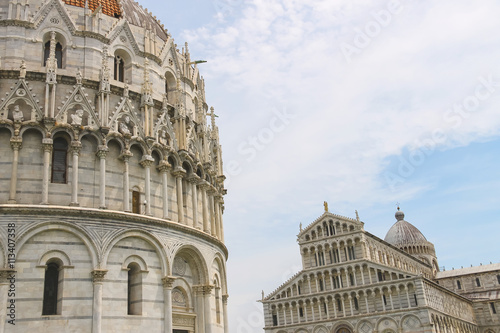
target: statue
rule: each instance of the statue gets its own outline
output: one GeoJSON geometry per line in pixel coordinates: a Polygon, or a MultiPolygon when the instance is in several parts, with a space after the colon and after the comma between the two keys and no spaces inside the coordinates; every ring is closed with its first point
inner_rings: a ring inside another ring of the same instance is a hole
{"type": "Polygon", "coordinates": [[[302,223],[301,221],[299,225],[300,231],[301,233],[303,229],[302,227],[302,223]]]}
{"type": "Polygon", "coordinates": [[[22,60],[20,68],[20,73],[19,78],[21,79],[25,79],[26,75],[26,65],[25,60],[22,60]]]}
{"type": "Polygon", "coordinates": [[[78,68],[76,73],[76,77],[77,85],[81,85],[82,83],[83,76],[82,75],[80,68],[78,68]]]}
{"type": "Polygon", "coordinates": [[[164,93],[163,98],[163,108],[166,109],[167,109],[168,103],[168,94],[166,93],[164,93]]]}
{"type": "Polygon", "coordinates": [[[326,212],[330,211],[328,209],[328,204],[325,200],[324,202],[324,208],[325,212],[326,212]]]}
{"type": "Polygon", "coordinates": [[[357,210],[355,210],[356,218],[357,221],[360,221],[359,215],[357,210]]]}
{"type": "Polygon", "coordinates": [[[71,124],[77,126],[81,126],[82,124],[83,113],[84,113],[83,109],[80,109],[76,110],[75,114],[71,114],[72,122],[71,124]]]}
{"type": "Polygon", "coordinates": [[[166,130],[164,129],[163,128],[160,132],[159,141],[161,144],[169,146],[169,142],[166,130]]]}
{"type": "Polygon", "coordinates": [[[20,109],[18,105],[15,105],[14,108],[13,112],[13,116],[14,122],[20,122],[24,121],[24,117],[23,113],[20,109]]]}
{"type": "Polygon", "coordinates": [[[131,133],[129,128],[130,118],[129,116],[125,116],[124,120],[123,122],[119,122],[119,131],[124,135],[130,135],[131,133]]]}
{"type": "Polygon", "coordinates": [[[262,292],[262,300],[264,300],[265,296],[263,289],[262,292]]]}

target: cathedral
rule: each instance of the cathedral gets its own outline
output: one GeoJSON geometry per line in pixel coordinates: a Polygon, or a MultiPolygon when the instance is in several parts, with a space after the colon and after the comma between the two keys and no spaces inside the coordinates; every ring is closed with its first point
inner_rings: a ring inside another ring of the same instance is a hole
{"type": "Polygon", "coordinates": [[[396,221],[383,240],[367,232],[357,213],[354,219],[330,213],[325,202],[325,213],[298,233],[298,239],[303,269],[267,296],[262,295],[266,333],[500,333],[500,264],[491,264],[440,272],[434,247],[416,227],[405,220],[405,214],[398,209],[395,215],[396,221]]]}
{"type": "Polygon", "coordinates": [[[219,133],[214,109],[208,106],[205,96],[205,82],[186,44],[179,47],[160,21],[151,13],[132,0],[12,0],[0,2],[0,217],[0,332],[93,332],[228,333],[226,264],[228,252],[224,242],[223,214],[225,189],[219,133]]]}

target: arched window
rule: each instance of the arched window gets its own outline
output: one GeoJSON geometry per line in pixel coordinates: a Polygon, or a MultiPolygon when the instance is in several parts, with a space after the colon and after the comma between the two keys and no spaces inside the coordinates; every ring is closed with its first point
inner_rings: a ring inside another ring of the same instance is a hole
{"type": "MultiPolygon", "coordinates": [[[[57,64],[57,68],[62,68],[63,66],[63,48],[61,44],[62,43],[56,42],[55,55],[57,64]]],[[[50,46],[51,42],[50,40],[45,43],[44,48],[44,66],[48,65],[47,64],[47,61],[50,56],[50,46]]]]}
{"type": "Polygon", "coordinates": [[[140,266],[136,263],[132,262],[127,266],[128,270],[128,288],[127,297],[128,311],[128,315],[142,315],[142,279],[141,270],[140,266]]]}
{"type": "Polygon", "coordinates": [[[462,283],[458,280],[456,281],[457,283],[457,289],[462,289],[461,284],[462,283]]]}
{"type": "Polygon", "coordinates": [[[123,58],[117,55],[116,54],[114,61],[114,80],[121,81],[119,82],[124,82],[125,78],[125,63],[123,58]]]}
{"type": "Polygon", "coordinates": [[[68,142],[63,138],[56,138],[53,143],[52,168],[52,183],[56,183],[63,184],[67,183],[67,164],[68,146],[68,142]]]}
{"type": "Polygon", "coordinates": [[[47,263],[47,267],[45,272],[44,283],[43,304],[42,311],[42,315],[54,315],[61,314],[60,310],[61,308],[60,304],[58,304],[58,298],[60,289],[59,282],[59,273],[61,266],[55,262],[47,263]]]}
{"type": "Polygon", "coordinates": [[[476,281],[476,285],[477,287],[481,287],[481,283],[479,278],[476,278],[475,281],[476,281]]]}
{"type": "Polygon", "coordinates": [[[132,193],[132,213],[139,214],[141,213],[141,196],[139,191],[133,190],[132,193]]]}

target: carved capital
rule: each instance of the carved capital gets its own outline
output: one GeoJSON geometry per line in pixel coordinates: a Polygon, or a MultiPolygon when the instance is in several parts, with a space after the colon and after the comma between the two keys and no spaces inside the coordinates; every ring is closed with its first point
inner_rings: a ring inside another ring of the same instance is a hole
{"type": "Polygon", "coordinates": [[[229,295],[225,294],[223,295],[222,296],[222,300],[223,304],[227,304],[227,300],[228,302],[229,295]]]}
{"type": "Polygon", "coordinates": [[[157,166],[157,170],[161,172],[168,172],[171,168],[172,167],[167,161],[163,161],[157,166]]]}
{"type": "Polygon", "coordinates": [[[139,163],[140,163],[142,167],[147,168],[151,167],[154,163],[154,158],[149,155],[144,155],[142,159],[139,163]]]}
{"type": "Polygon", "coordinates": [[[200,177],[196,175],[192,174],[193,175],[190,175],[187,179],[188,182],[192,184],[196,184],[195,185],[199,183],[200,177]]]}
{"type": "Polygon", "coordinates": [[[108,147],[103,145],[100,145],[96,154],[96,156],[100,158],[101,159],[105,159],[108,151],[109,151],[108,147]]]}
{"type": "Polygon", "coordinates": [[[7,269],[0,269],[0,283],[6,283],[14,276],[15,276],[16,271],[15,270],[7,269]]]}
{"type": "Polygon", "coordinates": [[[129,160],[133,155],[129,150],[124,150],[126,151],[123,151],[119,157],[120,158],[124,161],[125,161],[125,162],[129,160]]]}
{"type": "Polygon", "coordinates": [[[108,271],[109,270],[96,269],[91,272],[93,281],[95,283],[99,283],[103,282],[105,276],[108,271]]]}
{"type": "Polygon", "coordinates": [[[210,295],[215,286],[212,285],[196,285],[198,286],[193,286],[193,290],[199,295],[205,296],[210,295]]]}
{"type": "Polygon", "coordinates": [[[44,152],[51,152],[53,149],[53,140],[49,138],[46,138],[42,140],[42,148],[44,152]]]}
{"type": "Polygon", "coordinates": [[[163,287],[168,289],[172,289],[173,285],[174,281],[175,283],[176,278],[169,276],[165,276],[167,277],[162,278],[163,287]]]}
{"type": "Polygon", "coordinates": [[[10,141],[11,146],[13,150],[20,150],[22,147],[22,138],[20,137],[13,137],[10,141]]]}
{"type": "Polygon", "coordinates": [[[181,178],[186,176],[186,171],[180,167],[176,168],[172,173],[172,175],[178,178],[181,178]]]}
{"type": "Polygon", "coordinates": [[[71,142],[71,149],[73,153],[74,154],[79,155],[80,152],[82,148],[82,145],[80,141],[75,141],[71,142]]]}

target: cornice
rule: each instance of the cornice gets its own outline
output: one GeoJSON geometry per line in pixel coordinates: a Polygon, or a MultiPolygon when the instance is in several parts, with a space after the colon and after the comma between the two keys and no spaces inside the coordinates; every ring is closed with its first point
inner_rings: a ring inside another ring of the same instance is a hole
{"type": "Polygon", "coordinates": [[[228,259],[228,251],[226,246],[218,239],[197,229],[183,225],[173,221],[149,216],[117,211],[89,208],[46,205],[31,205],[9,204],[2,204],[0,207],[0,213],[4,215],[14,215],[54,216],[69,217],[76,217],[81,218],[82,216],[91,217],[98,219],[108,219],[112,221],[122,221],[133,222],[147,227],[153,225],[169,229],[180,231],[186,234],[191,235],[204,240],[218,247],[225,255],[228,259]]]}

